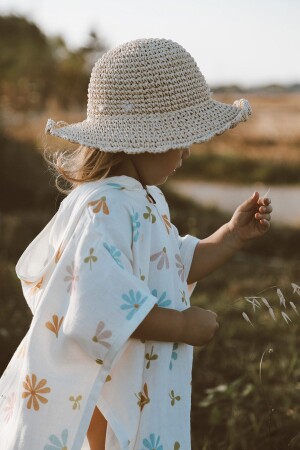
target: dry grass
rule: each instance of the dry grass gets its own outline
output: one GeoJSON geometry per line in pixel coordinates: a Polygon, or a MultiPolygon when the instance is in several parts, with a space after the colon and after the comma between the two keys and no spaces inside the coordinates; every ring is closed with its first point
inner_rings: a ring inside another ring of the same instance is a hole
{"type": "MultiPolygon", "coordinates": [[[[224,154],[229,152],[240,157],[243,156],[249,158],[292,162],[290,161],[300,162],[300,94],[268,95],[258,95],[251,94],[245,96],[249,101],[253,110],[253,114],[248,122],[237,127],[205,144],[197,145],[193,148],[195,152],[202,152],[205,150],[218,154],[224,154]]],[[[242,95],[238,94],[236,95],[216,95],[215,98],[221,102],[231,103],[242,95]]]]}
{"type": "MultiPolygon", "coordinates": [[[[253,114],[248,124],[241,124],[237,127],[207,143],[193,146],[194,153],[208,151],[217,154],[231,153],[240,157],[244,156],[248,158],[280,161],[285,162],[300,162],[300,94],[265,95],[251,94],[243,95],[249,100],[253,110],[253,114]]],[[[82,110],[62,111],[55,102],[49,102],[47,110],[41,113],[17,114],[10,111],[5,112],[2,119],[5,130],[9,136],[22,141],[35,141],[37,148],[42,149],[46,144],[49,149],[56,149],[62,146],[62,140],[49,136],[45,139],[44,130],[47,119],[51,117],[55,120],[63,120],[69,123],[81,121],[86,118],[85,105],[82,110]]],[[[242,95],[238,94],[214,95],[217,100],[231,104],[242,95]]]]}

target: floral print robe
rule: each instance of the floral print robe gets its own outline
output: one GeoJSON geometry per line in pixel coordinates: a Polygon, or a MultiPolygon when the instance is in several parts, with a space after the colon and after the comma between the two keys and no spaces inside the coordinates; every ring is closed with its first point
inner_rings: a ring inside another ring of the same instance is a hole
{"type": "Polygon", "coordinates": [[[154,186],[144,188],[137,180],[126,176],[117,176],[79,186],[63,200],[58,212],[24,252],[15,268],[21,281],[24,295],[33,313],[33,320],[27,333],[14,355],[0,381],[0,448],[4,450],[79,450],[83,448],[87,429],[96,404],[108,421],[106,440],[106,450],[190,450],[190,414],[192,347],[183,343],[143,341],[129,337],[154,306],[183,310],[189,306],[189,291],[186,280],[198,239],[188,235],[181,239],[175,226],[171,224],[168,206],[160,189],[154,186]]]}

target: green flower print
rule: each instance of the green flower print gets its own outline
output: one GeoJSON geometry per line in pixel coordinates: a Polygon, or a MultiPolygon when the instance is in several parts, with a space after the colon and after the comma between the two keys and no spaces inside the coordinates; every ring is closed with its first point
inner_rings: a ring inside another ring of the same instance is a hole
{"type": "Polygon", "coordinates": [[[147,212],[143,214],[144,219],[148,220],[153,223],[152,224],[156,222],[156,218],[154,214],[152,212],[151,208],[148,206],[146,206],[147,212]]]}
{"type": "Polygon", "coordinates": [[[151,361],[157,360],[158,359],[158,355],[154,353],[153,352],[154,348],[152,345],[150,354],[148,353],[145,354],[145,359],[148,361],[146,365],[146,369],[149,369],[150,367],[151,361]]]}
{"type": "Polygon", "coordinates": [[[145,302],[148,297],[146,295],[143,299],[140,291],[134,292],[133,290],[129,290],[129,295],[124,294],[123,293],[122,298],[126,303],[122,305],[121,304],[121,309],[124,310],[129,310],[131,311],[127,314],[126,319],[128,320],[132,319],[133,315],[137,312],[140,306],[145,302]]]}
{"type": "Polygon", "coordinates": [[[179,450],[180,448],[180,444],[177,440],[174,444],[174,450],[179,450]]]}
{"type": "MultiPolygon", "coordinates": [[[[149,437],[149,439],[144,439],[143,442],[143,446],[148,450],[163,450],[163,445],[160,444],[160,436],[156,436],[158,437],[156,438],[154,433],[151,433],[149,437]]],[[[146,449],[141,449],[144,450],[146,449]]]]}
{"type": "Polygon", "coordinates": [[[178,356],[177,351],[176,351],[178,348],[178,343],[174,343],[173,346],[171,357],[170,363],[169,365],[169,369],[172,370],[173,366],[173,361],[177,360],[178,356]]]}
{"type": "Polygon", "coordinates": [[[78,409],[79,411],[80,407],[80,401],[82,400],[82,396],[80,395],[76,396],[78,397],[70,396],[69,399],[70,401],[74,403],[73,404],[72,409],[74,410],[78,409]]]}
{"type": "Polygon", "coordinates": [[[94,248],[90,248],[89,252],[89,256],[85,257],[84,260],[85,263],[90,263],[90,270],[92,270],[92,263],[97,261],[98,258],[93,254],[94,252],[94,248]]]}
{"type": "Polygon", "coordinates": [[[105,242],[103,245],[105,248],[110,254],[117,264],[123,269],[124,269],[124,267],[119,258],[121,255],[121,251],[117,248],[116,247],[105,242]]]}
{"type": "Polygon", "coordinates": [[[47,445],[44,446],[44,450],[68,450],[67,445],[68,434],[68,430],[66,429],[64,429],[61,434],[61,438],[56,437],[58,436],[52,435],[48,438],[52,445],[47,444],[47,445]]]}
{"type": "Polygon", "coordinates": [[[138,213],[133,210],[133,214],[131,216],[133,231],[133,241],[136,242],[138,238],[139,234],[139,229],[141,225],[139,221],[139,217],[138,213]]]}
{"type": "MultiPolygon", "coordinates": [[[[167,299],[166,300],[167,295],[166,291],[164,291],[159,298],[157,304],[160,307],[164,308],[168,307],[171,303],[171,300],[167,299]]],[[[158,298],[158,294],[156,289],[152,290],[152,295],[158,298]]]]}
{"type": "Polygon", "coordinates": [[[181,299],[183,303],[185,303],[186,306],[187,304],[186,294],[184,290],[182,292],[180,289],[181,297],[182,295],[181,299]]]}
{"type": "Polygon", "coordinates": [[[175,390],[171,390],[169,394],[169,396],[171,399],[171,405],[174,406],[176,401],[180,401],[181,397],[179,395],[175,396],[174,391],[175,390]]]}

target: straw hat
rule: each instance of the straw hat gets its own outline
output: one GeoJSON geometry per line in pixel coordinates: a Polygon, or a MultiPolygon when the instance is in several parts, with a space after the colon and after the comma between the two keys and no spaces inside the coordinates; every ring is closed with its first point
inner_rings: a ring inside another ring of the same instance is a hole
{"type": "Polygon", "coordinates": [[[242,99],[237,101],[232,105],[225,104],[212,99],[209,88],[194,59],[182,46],[170,40],[162,39],[139,39],[124,44],[109,51],[97,61],[92,71],[88,91],[87,119],[78,123],[70,124],[48,120],[45,132],[64,139],[90,147],[95,147],[107,152],[123,151],[129,154],[147,152],[155,153],[164,152],[172,148],[188,148],[194,143],[201,143],[235,126],[242,121],[246,121],[252,110],[247,100],[242,99]]]}

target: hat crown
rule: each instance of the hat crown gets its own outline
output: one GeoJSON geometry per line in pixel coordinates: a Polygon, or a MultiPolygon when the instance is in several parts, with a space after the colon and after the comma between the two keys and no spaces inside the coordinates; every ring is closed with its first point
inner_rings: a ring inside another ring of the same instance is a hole
{"type": "Polygon", "coordinates": [[[170,40],[164,39],[139,39],[124,44],[108,52],[97,61],[93,68],[88,89],[88,102],[87,115],[89,119],[96,120],[102,116],[143,115],[167,113],[202,104],[210,99],[210,90],[194,59],[182,46],[170,40]]]}

